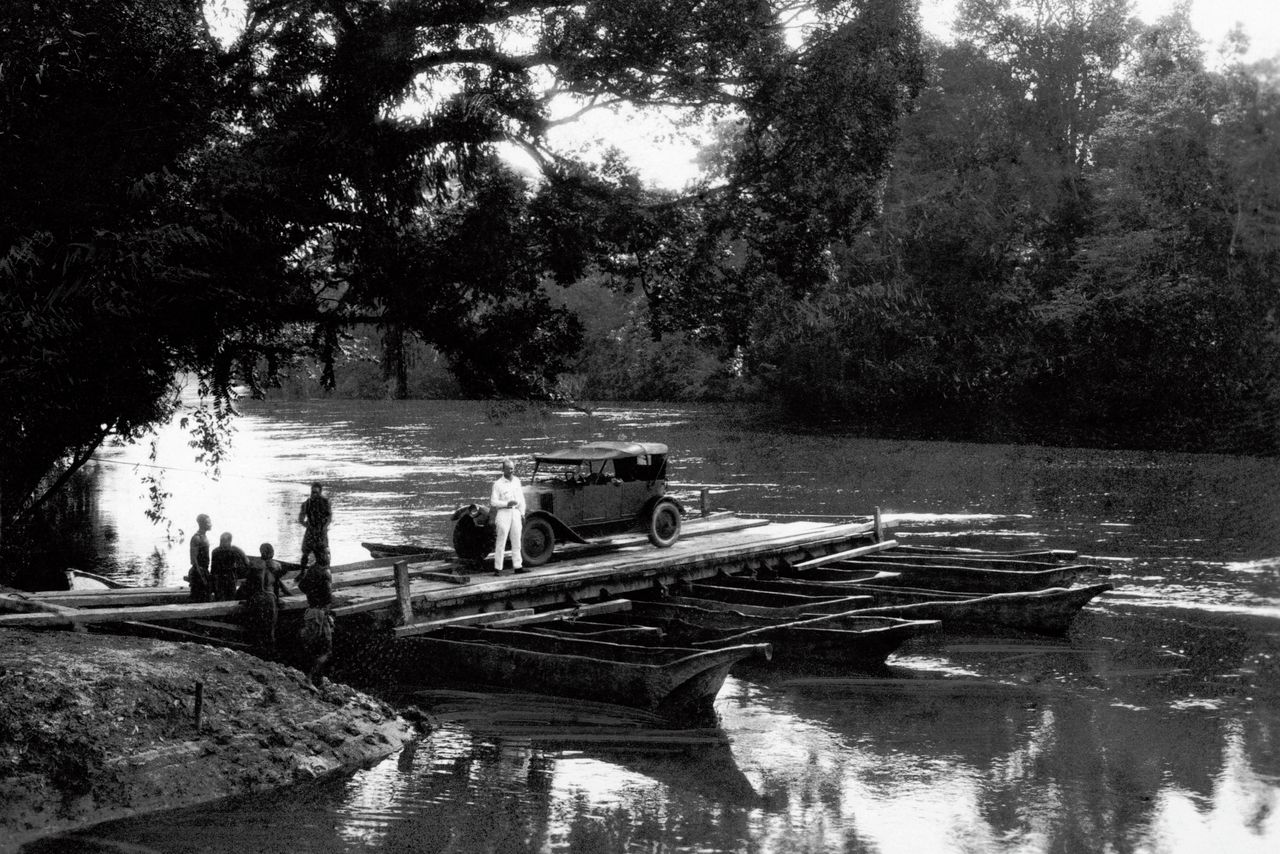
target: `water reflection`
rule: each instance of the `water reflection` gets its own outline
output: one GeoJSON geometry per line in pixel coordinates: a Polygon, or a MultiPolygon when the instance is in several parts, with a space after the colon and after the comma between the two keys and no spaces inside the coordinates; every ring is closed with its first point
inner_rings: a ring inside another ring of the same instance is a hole
{"type": "MultiPolygon", "coordinates": [[[[578,851],[1175,852],[1280,850],[1280,517],[1280,462],[1245,458],[887,441],[776,433],[702,407],[619,407],[594,413],[548,412],[488,421],[479,404],[249,404],[221,481],[178,469],[166,473],[173,532],[146,523],[142,490],[129,466],[145,453],[114,449],[70,502],[83,519],[77,548],[100,569],[140,583],[172,582],[185,571],[185,529],[200,511],[248,545],[269,539],[287,559],[301,546],[296,513],[310,479],[323,479],[334,499],[333,550],[337,561],[363,558],[360,541],[444,543],[451,509],[482,494],[498,458],[593,438],[650,438],[673,446],[676,480],[718,488],[714,502],[761,514],[849,517],[879,506],[901,534],[996,548],[1080,548],[1111,569],[1117,589],[1086,610],[1067,639],[945,638],[913,644],[876,678],[823,678],[800,672],[778,676],[743,671],[729,679],[717,702],[718,730],[669,732],[650,720],[617,717],[584,705],[439,694],[431,704],[440,726],[414,748],[352,777],[244,801],[94,829],[115,842],[167,851],[276,851],[283,840],[298,851],[578,851]]],[[[160,462],[191,470],[181,436],[160,448],[160,462]]],[[[76,850],[63,839],[42,850],[76,850]]]]}

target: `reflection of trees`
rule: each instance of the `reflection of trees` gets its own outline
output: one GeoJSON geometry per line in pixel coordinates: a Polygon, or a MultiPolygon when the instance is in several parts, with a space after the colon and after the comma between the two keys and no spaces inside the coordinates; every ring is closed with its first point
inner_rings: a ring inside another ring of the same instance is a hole
{"type": "MultiPolygon", "coordinates": [[[[1238,638],[1201,641],[1193,657],[1162,656],[1159,647],[1100,649],[1007,644],[984,644],[988,674],[973,678],[791,679],[764,686],[732,681],[718,706],[743,770],[761,785],[771,806],[755,839],[763,848],[814,844],[814,828],[825,828],[825,845],[838,827],[850,849],[906,850],[927,848],[997,850],[1009,845],[1047,851],[1140,851],[1172,818],[1158,807],[1177,792],[1200,829],[1220,823],[1225,803],[1240,814],[1232,829],[1252,823],[1256,835],[1276,832],[1269,811],[1280,798],[1274,779],[1274,715],[1251,715],[1242,721],[1220,713],[1217,704],[1195,698],[1207,669],[1239,661],[1238,638]]],[[[958,646],[952,664],[966,655],[958,646]]]]}
{"type": "Polygon", "coordinates": [[[404,753],[350,779],[95,829],[94,835],[170,850],[173,838],[191,838],[211,852],[278,849],[282,833],[296,850],[324,851],[445,852],[800,851],[873,851],[883,854],[929,851],[1133,852],[1151,850],[1205,850],[1218,838],[1223,852],[1271,850],[1280,831],[1275,712],[1228,715],[1197,708],[1171,709],[1167,692],[1131,668],[1102,689],[1088,684],[1012,682],[1005,678],[798,679],[770,684],[731,679],[718,704],[723,731],[664,731],[632,727],[629,743],[619,727],[576,723],[552,732],[545,722],[447,723],[404,753]],[[722,778],[740,767],[762,797],[747,800],[722,778]]]}

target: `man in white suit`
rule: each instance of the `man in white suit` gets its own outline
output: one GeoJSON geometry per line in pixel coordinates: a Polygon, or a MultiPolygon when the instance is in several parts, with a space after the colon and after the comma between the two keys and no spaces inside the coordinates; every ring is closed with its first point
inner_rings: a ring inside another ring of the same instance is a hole
{"type": "Polygon", "coordinates": [[[492,488],[490,506],[496,529],[496,539],[494,555],[495,574],[502,574],[505,550],[509,539],[514,572],[519,573],[524,572],[521,548],[522,524],[526,506],[521,482],[514,474],[514,465],[510,459],[503,459],[502,464],[502,476],[496,480],[492,488]]]}

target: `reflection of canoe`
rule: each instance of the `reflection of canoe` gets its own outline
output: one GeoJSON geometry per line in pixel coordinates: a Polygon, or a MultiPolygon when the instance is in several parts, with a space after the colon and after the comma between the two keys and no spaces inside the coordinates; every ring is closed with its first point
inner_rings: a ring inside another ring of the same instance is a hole
{"type": "MultiPolygon", "coordinates": [[[[765,801],[739,767],[727,738],[721,731],[704,737],[696,731],[687,736],[677,734],[673,736],[659,730],[650,732],[628,732],[615,742],[592,741],[575,743],[572,739],[555,745],[558,749],[573,746],[592,759],[618,765],[655,780],[677,791],[692,793],[714,802],[754,808],[765,801]]],[[[540,735],[534,738],[534,744],[547,744],[545,737],[540,735]]]]}
{"type": "Polygon", "coordinates": [[[875,579],[876,584],[888,586],[905,586],[950,591],[996,593],[1036,590],[1069,585],[1086,566],[1056,566],[1040,569],[996,569],[987,567],[919,564],[887,560],[881,561],[850,561],[842,560],[819,566],[783,569],[780,573],[786,577],[807,581],[865,582],[868,569],[894,573],[898,576],[875,579]]]}
{"type": "MultiPolygon", "coordinates": [[[[652,602],[633,600],[631,610],[599,617],[597,625],[613,623],[654,626],[662,629],[665,643],[705,648],[716,648],[754,642],[769,642],[773,649],[773,661],[793,665],[797,662],[865,667],[881,665],[891,653],[912,637],[938,629],[937,620],[908,620],[875,616],[855,616],[844,614],[807,615],[797,619],[751,615],[732,610],[719,610],[666,601],[652,602]]],[[[557,631],[557,624],[550,624],[545,630],[557,631]]]]}
{"type": "Polygon", "coordinates": [[[435,720],[461,724],[481,742],[499,747],[527,745],[534,759],[541,757],[548,774],[556,774],[556,761],[581,756],[623,767],[681,791],[691,792],[711,801],[749,807],[761,806],[763,800],[738,766],[725,732],[718,728],[675,728],[658,716],[640,710],[577,700],[569,704],[558,698],[530,694],[482,693],[428,689],[408,695],[415,705],[428,709],[435,720]]]}
{"type": "Polygon", "coordinates": [[[806,582],[783,579],[770,581],[733,576],[715,578],[715,584],[746,589],[814,595],[828,595],[858,591],[872,594],[874,603],[855,612],[861,615],[891,616],[906,619],[941,619],[944,628],[955,626],[1000,626],[1047,634],[1063,634],[1080,610],[1091,600],[1113,587],[1106,583],[1074,588],[1050,588],[1043,590],[991,594],[965,593],[867,584],[856,582],[806,582]]]}
{"type": "Polygon", "coordinates": [[[639,646],[559,637],[535,632],[469,627],[448,627],[435,634],[403,639],[405,651],[402,661],[405,676],[443,678],[536,691],[540,693],[582,698],[657,711],[662,714],[679,716],[708,712],[733,663],[753,655],[769,655],[769,644],[753,643],[712,650],[690,648],[639,646]]]}

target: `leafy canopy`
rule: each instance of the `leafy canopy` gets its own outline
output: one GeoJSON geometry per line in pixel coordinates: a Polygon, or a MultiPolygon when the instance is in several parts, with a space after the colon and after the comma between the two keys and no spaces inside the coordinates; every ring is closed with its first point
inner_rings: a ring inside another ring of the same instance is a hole
{"type": "Polygon", "coordinates": [[[4,62],[0,80],[0,394],[8,405],[0,418],[0,523],[28,512],[63,461],[75,468],[108,435],[135,435],[174,411],[174,375],[194,373],[210,407],[201,440],[212,447],[236,382],[258,389],[300,357],[317,357],[331,369],[351,324],[376,323],[394,340],[411,333],[443,352],[470,393],[544,397],[582,336],[576,317],[549,301],[544,283],[659,260],[648,279],[656,304],[723,341],[739,340],[764,288],[804,288],[821,272],[827,241],[863,222],[874,211],[898,116],[918,86],[917,34],[911,5],[895,0],[795,3],[778,0],[634,0],[626,3],[543,0],[249,0],[244,4],[195,0],[12,0],[0,12],[4,62]],[[559,116],[626,103],[736,118],[721,185],[686,198],[654,200],[631,179],[618,180],[550,150],[544,136],[559,116]],[[495,155],[502,143],[530,152],[542,175],[532,187],[495,155]],[[726,261],[725,246],[748,246],[744,263],[726,261]]]}

